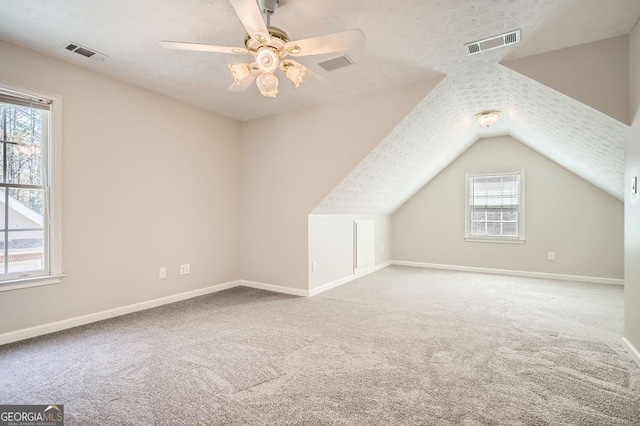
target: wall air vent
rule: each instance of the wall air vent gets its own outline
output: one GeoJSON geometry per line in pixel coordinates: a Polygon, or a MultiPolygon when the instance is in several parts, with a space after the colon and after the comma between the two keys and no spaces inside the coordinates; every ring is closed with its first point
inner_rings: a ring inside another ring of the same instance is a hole
{"type": "Polygon", "coordinates": [[[465,44],[467,51],[467,55],[471,55],[517,43],[521,40],[521,29],[512,31],[485,39],[465,44]]]}
{"type": "Polygon", "coordinates": [[[96,61],[104,61],[107,56],[96,51],[92,49],[85,47],[73,42],[69,42],[64,48],[69,51],[73,52],[96,61]]]}
{"type": "Polygon", "coordinates": [[[323,62],[319,63],[320,66],[328,72],[337,70],[338,69],[354,65],[354,62],[350,58],[346,56],[342,56],[323,62]]]}

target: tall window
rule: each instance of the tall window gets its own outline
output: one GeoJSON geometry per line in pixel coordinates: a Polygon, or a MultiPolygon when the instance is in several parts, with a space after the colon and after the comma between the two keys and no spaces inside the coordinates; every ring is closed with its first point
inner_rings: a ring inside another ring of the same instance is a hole
{"type": "Polygon", "coordinates": [[[60,273],[59,253],[54,256],[53,249],[59,245],[54,242],[54,230],[52,193],[54,145],[52,131],[52,101],[41,97],[0,87],[0,290],[8,282],[53,276],[60,273]]]}
{"type": "Polygon", "coordinates": [[[471,240],[506,241],[519,242],[524,241],[524,171],[508,173],[480,174],[470,174],[466,176],[467,181],[466,222],[466,239],[471,240]]]}

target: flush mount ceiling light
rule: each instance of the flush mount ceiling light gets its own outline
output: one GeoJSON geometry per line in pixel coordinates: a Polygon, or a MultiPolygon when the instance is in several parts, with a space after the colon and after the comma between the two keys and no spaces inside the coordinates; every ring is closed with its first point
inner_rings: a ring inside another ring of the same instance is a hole
{"type": "Polygon", "coordinates": [[[266,97],[275,98],[278,92],[278,79],[274,73],[279,69],[297,88],[301,85],[306,74],[311,72],[301,64],[291,59],[285,59],[288,55],[299,57],[338,52],[361,48],[365,42],[365,35],[358,29],[295,41],[291,41],[284,31],[270,25],[270,19],[280,4],[278,0],[229,0],[247,31],[244,42],[245,48],[170,41],[161,41],[160,46],[171,49],[201,51],[241,55],[250,54],[256,59],[250,63],[228,64],[234,82],[228,90],[235,91],[246,90],[255,80],[261,94],[266,97]]]}
{"type": "Polygon", "coordinates": [[[500,117],[501,111],[495,110],[484,111],[479,113],[475,115],[475,117],[479,123],[481,125],[485,127],[489,127],[496,123],[500,117]]]}

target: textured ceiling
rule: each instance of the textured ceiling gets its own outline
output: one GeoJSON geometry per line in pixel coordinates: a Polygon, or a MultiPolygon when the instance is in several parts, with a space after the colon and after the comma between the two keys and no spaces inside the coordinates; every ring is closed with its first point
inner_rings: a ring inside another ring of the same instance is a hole
{"type": "Polygon", "coordinates": [[[491,64],[466,68],[448,76],[431,92],[389,134],[314,210],[314,214],[367,213],[391,214],[476,141],[482,137],[510,134],[552,160],[619,199],[623,197],[625,125],[610,117],[550,88],[501,65],[491,64]],[[502,119],[489,129],[485,129],[470,117],[482,109],[497,109],[503,111],[502,119]]]}
{"type": "MultiPolygon", "coordinates": [[[[286,80],[282,81],[280,94],[277,100],[262,98],[253,87],[246,92],[234,93],[226,91],[231,82],[226,63],[240,59],[231,55],[167,50],[158,47],[158,41],[163,39],[236,46],[242,46],[245,30],[227,0],[1,0],[0,5],[0,38],[186,101],[239,120],[245,120],[298,109],[306,106],[377,91],[384,88],[443,75],[453,75],[471,65],[491,64],[629,33],[640,14],[640,0],[415,0],[280,0],[282,5],[272,19],[272,24],[285,30],[292,39],[302,39],[358,27],[368,36],[365,49],[348,53],[357,66],[328,73],[316,65],[338,54],[303,58],[299,61],[328,81],[310,79],[296,90],[286,80]],[[463,44],[517,28],[522,28],[523,43],[472,57],[465,56],[463,44]],[[109,56],[104,62],[97,62],[63,50],[68,41],[76,42],[109,56]]],[[[455,90],[466,90],[457,84],[455,90]]]]}

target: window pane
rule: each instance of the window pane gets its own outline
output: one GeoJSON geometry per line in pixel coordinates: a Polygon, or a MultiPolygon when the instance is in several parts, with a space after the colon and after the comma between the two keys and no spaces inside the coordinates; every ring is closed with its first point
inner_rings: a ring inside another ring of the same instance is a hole
{"type": "Polygon", "coordinates": [[[491,221],[497,221],[501,220],[501,210],[489,210],[487,219],[491,221]]]}
{"type": "Polygon", "coordinates": [[[483,222],[476,222],[472,223],[472,229],[471,231],[472,235],[485,235],[485,223],[483,222]]]}
{"type": "MultiPolygon", "coordinates": [[[[0,188],[0,230],[4,230],[5,228],[5,190],[4,188],[0,188]]],[[[2,242],[5,240],[1,232],[0,234],[0,238],[2,242]]],[[[2,271],[2,269],[0,269],[0,274],[2,271]]]]}
{"type": "Polygon", "coordinates": [[[498,221],[498,223],[487,223],[487,235],[490,236],[500,236],[501,234],[501,225],[498,221]]]}
{"type": "Polygon", "coordinates": [[[507,209],[503,210],[503,220],[509,222],[513,222],[518,220],[518,213],[516,209],[507,209]]]}
{"type": "MultiPolygon", "coordinates": [[[[4,171],[3,173],[4,167],[4,161],[2,160],[4,155],[5,144],[1,143],[0,144],[0,183],[4,183],[4,171]]],[[[2,115],[1,113],[0,116],[2,115]]]]}
{"type": "Polygon", "coordinates": [[[42,185],[43,162],[41,145],[17,144],[7,144],[7,181],[10,183],[30,185],[42,185]]]}
{"type": "Polygon", "coordinates": [[[13,232],[9,231],[9,242],[8,246],[9,250],[8,273],[40,270],[44,268],[44,230],[38,231],[21,231],[13,232]]]}
{"type": "Polygon", "coordinates": [[[506,206],[519,205],[519,175],[514,174],[512,175],[497,175],[475,176],[471,177],[472,205],[479,206],[501,207],[506,206]]]}
{"type": "Polygon", "coordinates": [[[4,254],[5,238],[5,234],[4,232],[0,232],[0,275],[5,273],[4,264],[4,254]]]}
{"type": "Polygon", "coordinates": [[[2,104],[4,110],[3,114],[6,118],[6,140],[12,142],[30,145],[42,145],[43,135],[43,115],[47,113],[43,110],[22,106],[7,104],[2,104]]]}
{"type": "Polygon", "coordinates": [[[514,237],[518,235],[517,231],[518,227],[517,223],[503,223],[503,235],[506,236],[510,236],[514,237]]]}
{"type": "Polygon", "coordinates": [[[487,212],[485,209],[473,209],[472,212],[472,220],[477,221],[477,220],[484,221],[486,220],[487,212]]]}
{"type": "Polygon", "coordinates": [[[472,179],[471,189],[472,193],[472,205],[477,206],[486,206],[487,201],[486,188],[486,179],[482,177],[476,177],[472,179]]]}
{"type": "Polygon", "coordinates": [[[13,188],[9,190],[9,230],[22,229],[39,229],[43,228],[44,206],[44,190],[40,189],[17,189],[13,188]]]}

